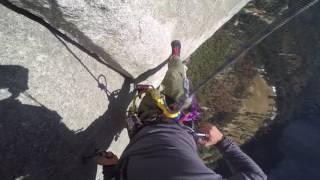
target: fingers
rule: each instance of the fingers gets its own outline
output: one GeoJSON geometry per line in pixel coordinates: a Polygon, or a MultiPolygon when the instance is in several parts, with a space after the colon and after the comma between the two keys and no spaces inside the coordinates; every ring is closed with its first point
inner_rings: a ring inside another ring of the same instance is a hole
{"type": "Polygon", "coordinates": [[[97,164],[107,166],[112,165],[116,165],[119,159],[118,158],[114,153],[110,152],[103,151],[99,151],[98,153],[97,151],[97,157],[96,155],[95,160],[97,164]]]}
{"type": "Polygon", "coordinates": [[[204,145],[209,146],[217,144],[218,142],[222,140],[223,135],[217,127],[209,123],[203,123],[205,124],[201,124],[198,131],[202,133],[204,133],[208,135],[208,139],[204,140],[205,139],[200,140],[199,143],[204,145]]]}
{"type": "Polygon", "coordinates": [[[116,158],[118,157],[111,152],[106,152],[105,156],[104,157],[108,158],[112,158],[116,157],[116,158]]]}
{"type": "Polygon", "coordinates": [[[213,124],[209,123],[202,123],[204,124],[200,124],[200,128],[210,128],[214,126],[213,124]]]}
{"type": "Polygon", "coordinates": [[[208,142],[209,141],[203,138],[199,138],[198,140],[198,144],[205,146],[207,145],[208,142]]]}
{"type": "Polygon", "coordinates": [[[205,124],[201,124],[199,128],[199,132],[208,134],[209,131],[210,133],[210,131],[213,126],[212,124],[208,123],[203,123],[205,124]]]}
{"type": "Polygon", "coordinates": [[[100,150],[96,152],[96,153],[97,156],[101,156],[107,158],[112,158],[116,157],[117,159],[117,157],[114,153],[110,152],[106,152],[105,150],[100,150]]]}

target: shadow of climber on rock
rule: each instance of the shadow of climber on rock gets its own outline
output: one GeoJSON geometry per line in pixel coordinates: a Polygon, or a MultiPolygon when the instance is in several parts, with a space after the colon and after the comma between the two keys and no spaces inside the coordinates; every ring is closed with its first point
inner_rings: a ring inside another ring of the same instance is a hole
{"type": "MultiPolygon", "coordinates": [[[[123,123],[119,123],[113,122],[114,116],[121,116],[121,112],[117,109],[112,110],[112,108],[107,109],[105,113],[95,120],[85,131],[78,133],[68,129],[62,121],[58,113],[47,108],[40,103],[25,91],[28,90],[28,69],[21,66],[13,65],[0,65],[0,180],[22,179],[26,180],[59,179],[95,179],[96,173],[96,165],[94,162],[82,163],[82,155],[87,152],[93,152],[97,145],[107,148],[110,144],[115,134],[122,130],[123,123]]],[[[116,100],[124,100],[129,102],[128,88],[122,88],[116,97],[108,97],[114,99],[114,101],[110,101],[109,105],[113,106],[116,100]]],[[[114,107],[123,108],[119,105],[114,107]]]]}
{"type": "Polygon", "coordinates": [[[72,137],[72,132],[67,129],[62,122],[60,123],[61,117],[54,111],[52,111],[43,106],[35,106],[21,103],[18,99],[19,95],[28,89],[28,69],[20,66],[10,65],[0,65],[0,88],[3,92],[5,88],[11,95],[11,96],[0,101],[0,179],[15,179],[21,177],[27,178],[32,175],[32,179],[49,176],[47,171],[37,172],[34,177],[32,170],[45,168],[52,164],[57,164],[60,158],[61,154],[66,155],[66,152],[62,153],[62,151],[69,148],[60,148],[69,144],[68,137],[72,137]]]}

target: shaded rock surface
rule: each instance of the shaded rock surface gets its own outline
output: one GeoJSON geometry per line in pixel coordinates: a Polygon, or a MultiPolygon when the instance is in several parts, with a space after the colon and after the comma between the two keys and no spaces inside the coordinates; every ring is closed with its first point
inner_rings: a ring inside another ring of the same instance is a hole
{"type": "MultiPolygon", "coordinates": [[[[71,44],[60,39],[43,26],[0,5],[0,21],[0,39],[2,47],[0,51],[0,150],[0,179],[14,179],[19,177],[27,179],[94,179],[96,165],[90,161],[84,165],[81,160],[82,156],[93,153],[95,148],[107,149],[114,140],[114,136],[120,133],[125,126],[124,117],[130,98],[130,86],[122,76],[98,62],[71,44]],[[97,79],[107,87],[103,90],[98,87],[97,79]]],[[[128,142],[125,130],[118,139],[117,143],[110,147],[119,155],[128,142]]]]}

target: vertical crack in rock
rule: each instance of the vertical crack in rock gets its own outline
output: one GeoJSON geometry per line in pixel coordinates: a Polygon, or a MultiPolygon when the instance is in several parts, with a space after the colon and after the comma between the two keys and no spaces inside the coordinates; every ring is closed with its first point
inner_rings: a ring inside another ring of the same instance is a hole
{"type": "MultiPolygon", "coordinates": [[[[55,0],[49,1],[51,4],[47,11],[51,11],[55,13],[54,16],[59,21],[51,22],[48,17],[49,23],[43,19],[25,10],[14,5],[6,0],[1,2],[1,4],[10,9],[31,19],[46,27],[51,32],[55,35],[57,35],[67,41],[71,43],[101,63],[108,66],[108,67],[117,72],[121,75],[126,78],[133,79],[131,74],[121,67],[121,65],[114,61],[111,56],[107,53],[100,47],[93,43],[91,39],[89,38],[83,33],[73,24],[71,22],[67,22],[63,17],[61,12],[58,7],[55,0]],[[66,27],[77,37],[81,37],[79,39],[79,43],[74,40],[65,34],[61,32],[49,24],[55,24],[57,27],[62,26],[66,27]]],[[[31,4],[26,1],[22,1],[23,5],[31,8],[31,4]]],[[[32,5],[33,9],[35,7],[32,5]]]]}

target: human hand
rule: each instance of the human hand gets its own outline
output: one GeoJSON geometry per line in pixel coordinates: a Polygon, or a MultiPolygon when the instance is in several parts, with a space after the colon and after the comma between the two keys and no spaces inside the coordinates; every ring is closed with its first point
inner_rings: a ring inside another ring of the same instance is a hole
{"type": "Polygon", "coordinates": [[[204,133],[209,136],[205,138],[200,138],[198,141],[198,143],[202,145],[209,146],[214,145],[221,141],[223,139],[223,135],[218,128],[210,123],[206,123],[199,126],[199,132],[204,133]]]}
{"type": "Polygon", "coordinates": [[[100,165],[106,166],[110,166],[115,165],[117,164],[119,159],[118,158],[116,155],[111,152],[102,151],[98,151],[100,152],[97,152],[97,156],[95,156],[95,162],[100,165]]]}

